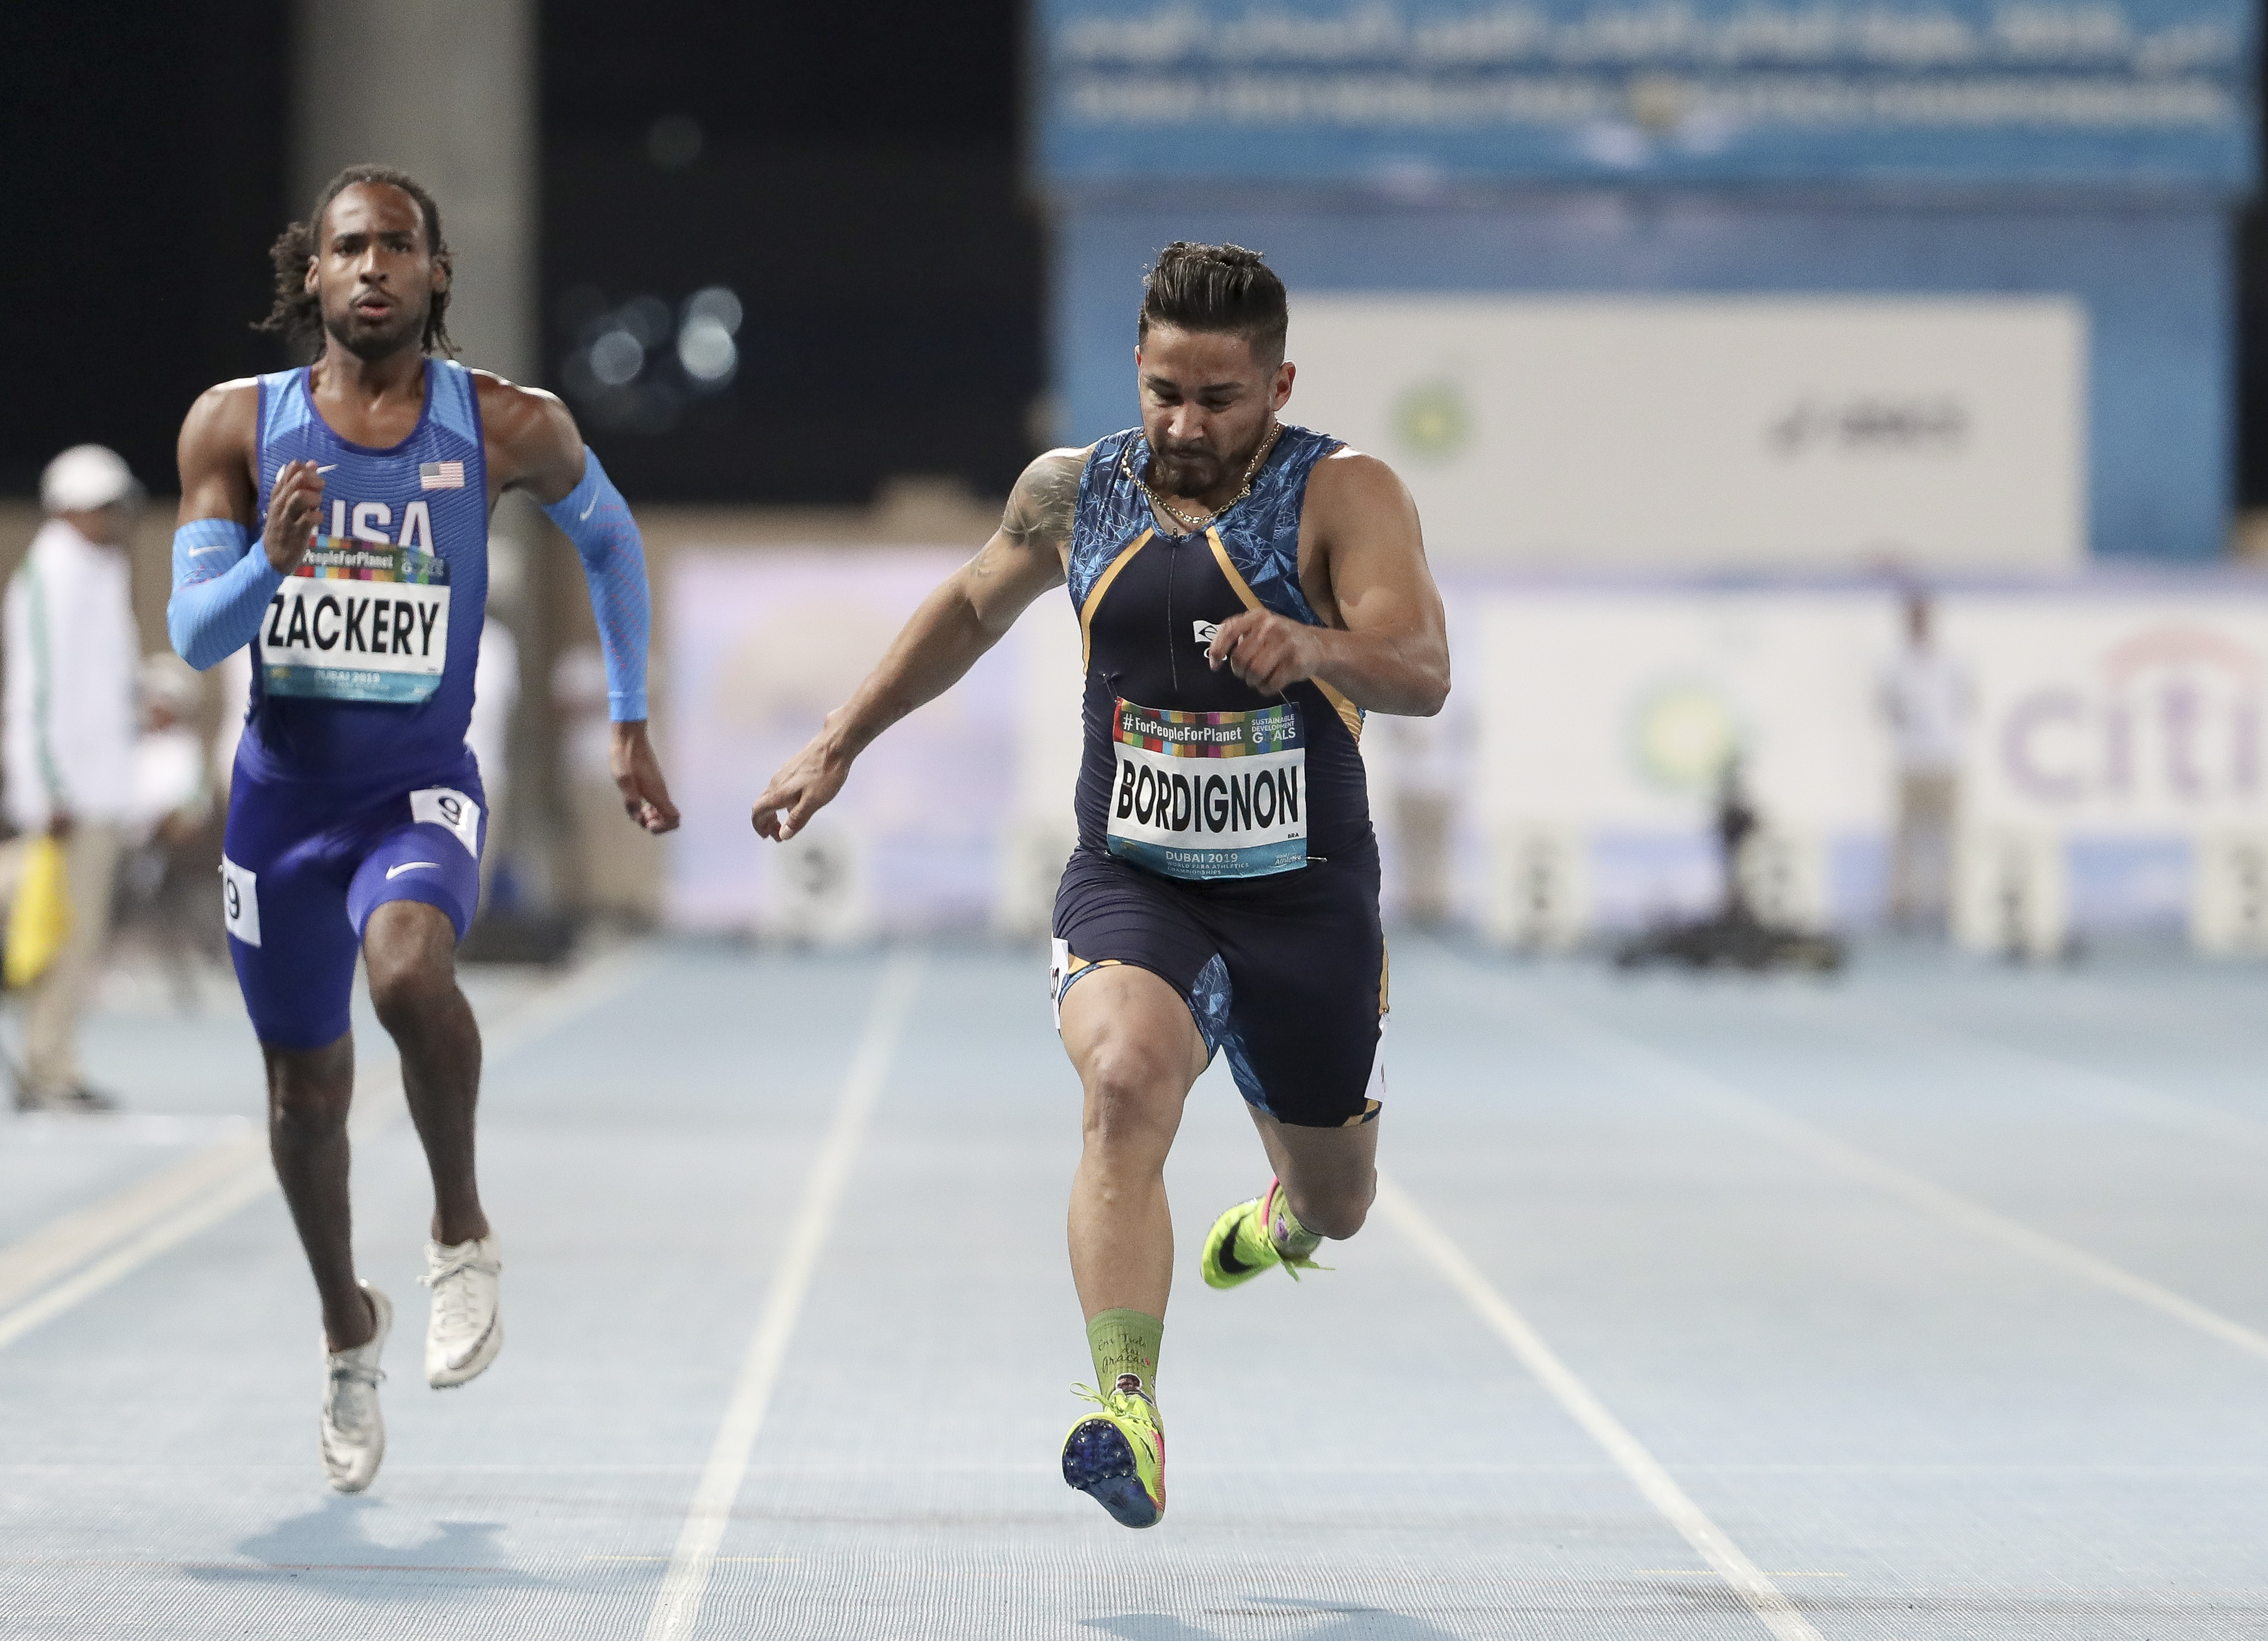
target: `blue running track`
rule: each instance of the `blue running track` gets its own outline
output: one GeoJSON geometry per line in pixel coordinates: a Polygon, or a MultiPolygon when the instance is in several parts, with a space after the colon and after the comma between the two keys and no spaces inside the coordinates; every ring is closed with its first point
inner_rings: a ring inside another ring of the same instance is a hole
{"type": "Polygon", "coordinates": [[[1241,1104],[1217,1070],[1195,1093],[1170,1174],[1182,1261],[1160,1371],[1171,1509],[1159,1528],[1130,1534],[1060,1483],[1057,1452],[1089,1370],[1062,1245],[1079,1093],[1048,1024],[1043,953],[981,946],[830,958],[663,945],[620,952],[565,982],[483,974],[475,996],[491,1041],[482,1129],[483,1182],[505,1255],[505,1352],[474,1386],[435,1394],[419,1372],[423,1166],[366,1015],[358,1034],[371,1091],[354,1170],[360,1257],[402,1313],[387,1362],[389,1456],[369,1495],[329,1495],[316,1468],[317,1323],[301,1257],[260,1154],[255,1050],[237,1018],[112,1014],[95,1027],[98,1079],[133,1096],[124,1120],[0,1119],[0,1637],[541,1637],[1209,1641],[1490,1641],[1514,1637],[2249,1637],[2268,1633],[2268,1021],[2257,969],[2135,960],[2036,975],[1885,951],[1839,984],[1621,980],[1584,965],[1523,965],[1414,939],[1398,942],[1383,1152],[1391,1187],[1364,1236],[1322,1254],[1334,1273],[1213,1293],[1193,1269],[1204,1225],[1266,1179],[1241,1104]]]}

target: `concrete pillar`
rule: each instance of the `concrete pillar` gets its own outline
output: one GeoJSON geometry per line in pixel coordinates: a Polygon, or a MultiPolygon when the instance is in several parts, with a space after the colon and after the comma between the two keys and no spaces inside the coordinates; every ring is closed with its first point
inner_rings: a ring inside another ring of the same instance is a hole
{"type": "Polygon", "coordinates": [[[390,0],[381,7],[341,0],[297,0],[294,51],[294,214],[304,212],[325,181],[346,165],[379,162],[408,170],[434,195],[456,259],[450,327],[464,361],[522,380],[538,374],[536,11],[534,0],[390,0]]]}

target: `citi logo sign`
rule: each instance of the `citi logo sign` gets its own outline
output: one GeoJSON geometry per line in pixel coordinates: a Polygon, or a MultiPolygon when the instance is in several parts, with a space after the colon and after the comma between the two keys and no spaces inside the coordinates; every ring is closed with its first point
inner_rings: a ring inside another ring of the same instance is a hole
{"type": "Polygon", "coordinates": [[[2208,628],[2169,625],[2146,630],[2105,654],[2097,688],[2050,684],[2017,695],[2010,703],[1994,740],[2002,770],[2016,791],[2040,803],[2056,805],[2157,798],[2188,806],[2257,800],[2263,791],[2263,663],[2255,648],[2208,628]]]}

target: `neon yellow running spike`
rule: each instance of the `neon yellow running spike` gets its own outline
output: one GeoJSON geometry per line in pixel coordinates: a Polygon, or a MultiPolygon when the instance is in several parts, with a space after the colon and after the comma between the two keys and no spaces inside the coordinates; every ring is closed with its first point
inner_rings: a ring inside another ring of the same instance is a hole
{"type": "Polygon", "coordinates": [[[1287,1254],[1271,1230],[1279,1217],[1280,1182],[1273,1180],[1263,1197],[1237,1204],[1219,1217],[1205,1239],[1201,1259],[1201,1273],[1208,1286],[1224,1290],[1241,1284],[1271,1266],[1280,1266],[1296,1280],[1301,1269],[1330,1269],[1314,1262],[1307,1253],[1287,1254]]]}
{"type": "Polygon", "coordinates": [[[1166,1505],[1162,1420],[1154,1402],[1137,1375],[1123,1372],[1108,1392],[1074,1384],[1074,1393],[1097,1403],[1102,1411],[1079,1419],[1066,1436],[1061,1465],[1067,1484],[1094,1498],[1119,1524],[1134,1528],[1150,1527],[1162,1519],[1166,1505]]]}

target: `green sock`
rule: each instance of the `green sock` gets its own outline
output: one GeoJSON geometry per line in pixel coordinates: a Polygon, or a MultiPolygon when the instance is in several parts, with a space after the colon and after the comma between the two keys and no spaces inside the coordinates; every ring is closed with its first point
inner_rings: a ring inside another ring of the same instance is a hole
{"type": "Polygon", "coordinates": [[[1087,1322],[1086,1329],[1099,1389],[1107,1395],[1123,1375],[1133,1375],[1145,1391],[1154,1395],[1156,1365],[1162,1339],[1163,1320],[1132,1309],[1116,1308],[1101,1312],[1087,1322]]]}
{"type": "Polygon", "coordinates": [[[1287,1194],[1278,1188],[1275,1200],[1275,1223],[1269,1227],[1269,1233],[1279,1254],[1287,1260],[1304,1260],[1311,1257],[1324,1239],[1303,1227],[1290,1206],[1287,1194]]]}

